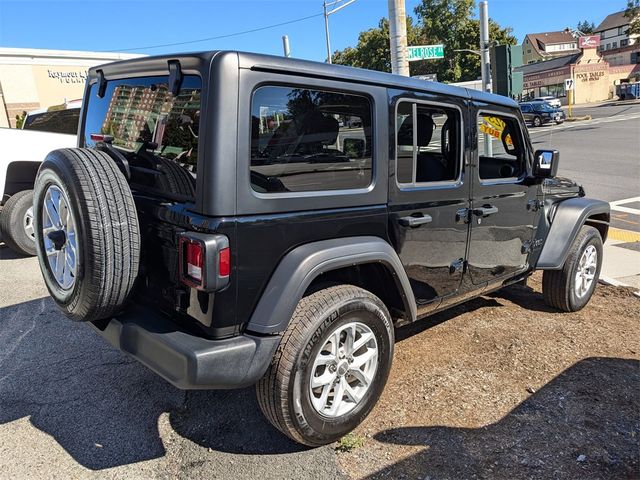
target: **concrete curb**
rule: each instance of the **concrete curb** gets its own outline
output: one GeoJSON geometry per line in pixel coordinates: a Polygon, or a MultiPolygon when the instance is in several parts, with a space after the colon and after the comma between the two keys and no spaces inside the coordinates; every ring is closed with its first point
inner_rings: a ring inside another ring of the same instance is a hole
{"type": "MultiPolygon", "coordinates": [[[[607,277],[602,277],[602,275],[599,279],[599,283],[610,286],[633,288],[633,287],[629,285],[619,281],[613,278],[607,277]]],[[[634,291],[633,293],[636,297],[640,298],[640,291],[634,291]]]]}

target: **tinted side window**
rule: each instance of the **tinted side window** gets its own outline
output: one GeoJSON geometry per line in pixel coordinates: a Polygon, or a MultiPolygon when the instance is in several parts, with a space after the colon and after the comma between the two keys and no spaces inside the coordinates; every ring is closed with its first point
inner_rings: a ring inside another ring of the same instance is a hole
{"type": "Polygon", "coordinates": [[[365,188],[370,185],[372,178],[372,103],[364,96],[335,92],[280,86],[263,86],[255,91],[252,99],[251,138],[251,187],[258,192],[298,192],[365,188]]]}
{"type": "Polygon", "coordinates": [[[80,109],[74,108],[72,109],[61,110],[46,112],[27,116],[23,129],[30,130],[76,135],[78,128],[80,109]]]}
{"type": "Polygon", "coordinates": [[[519,178],[525,171],[525,157],[520,128],[518,122],[515,118],[489,113],[481,113],[478,118],[479,160],[479,175],[481,180],[490,180],[508,178],[519,178]]]}
{"type": "Polygon", "coordinates": [[[396,122],[396,172],[398,184],[404,185],[409,184],[454,181],[460,177],[461,152],[460,148],[461,124],[459,111],[453,108],[442,107],[403,101],[398,104],[396,122]]]}
{"type": "Polygon", "coordinates": [[[530,113],[531,111],[531,106],[529,105],[521,105],[521,111],[524,113],[530,113]]]}

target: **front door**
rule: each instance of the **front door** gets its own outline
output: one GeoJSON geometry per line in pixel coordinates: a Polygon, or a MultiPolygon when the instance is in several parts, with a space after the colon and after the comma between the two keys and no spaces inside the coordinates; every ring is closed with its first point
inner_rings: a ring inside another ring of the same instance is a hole
{"type": "Polygon", "coordinates": [[[396,133],[394,141],[396,159],[390,180],[390,234],[409,277],[417,303],[418,315],[424,315],[439,305],[441,299],[457,292],[462,279],[468,234],[465,212],[469,205],[469,186],[466,181],[463,164],[464,154],[464,137],[462,113],[467,108],[463,101],[431,99],[425,100],[398,96],[392,103],[393,109],[391,127],[396,133]]]}
{"type": "Polygon", "coordinates": [[[531,161],[530,147],[524,134],[524,127],[520,119],[508,110],[496,107],[489,110],[473,108],[471,113],[475,116],[475,133],[471,208],[469,217],[471,230],[468,254],[468,269],[472,283],[478,285],[502,281],[528,269],[528,259],[537,220],[536,185],[527,182],[527,167],[531,161]]]}

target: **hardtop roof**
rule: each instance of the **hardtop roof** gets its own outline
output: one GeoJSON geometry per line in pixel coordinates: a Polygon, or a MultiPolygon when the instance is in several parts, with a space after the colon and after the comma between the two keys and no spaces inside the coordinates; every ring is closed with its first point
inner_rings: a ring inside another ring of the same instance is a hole
{"type": "Polygon", "coordinates": [[[152,56],[115,62],[90,68],[90,77],[95,78],[97,70],[101,69],[107,77],[111,76],[132,75],[136,72],[156,72],[160,69],[166,73],[168,60],[186,61],[184,68],[195,68],[198,64],[203,67],[208,63],[213,68],[225,62],[216,61],[225,56],[235,55],[240,68],[317,77],[356,83],[362,83],[402,89],[407,89],[453,96],[504,106],[517,107],[517,102],[507,97],[437,82],[428,81],[382,72],[352,67],[277,56],[235,51],[207,51],[180,54],[152,56]]]}

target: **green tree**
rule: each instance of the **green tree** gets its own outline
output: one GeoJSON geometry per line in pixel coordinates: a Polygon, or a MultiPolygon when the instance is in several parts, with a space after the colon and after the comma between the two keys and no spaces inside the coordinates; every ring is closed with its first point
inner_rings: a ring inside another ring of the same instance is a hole
{"type": "MultiPolygon", "coordinates": [[[[341,51],[336,51],[331,58],[333,62],[339,64],[374,70],[391,72],[389,35],[389,24],[388,19],[382,18],[379,22],[377,27],[360,33],[356,47],[348,47],[341,51]]],[[[407,17],[407,35],[409,44],[415,44],[418,40],[419,36],[419,32],[414,25],[411,17],[407,17]]]]}
{"type": "Polygon", "coordinates": [[[596,27],[594,23],[586,20],[585,20],[578,22],[576,29],[581,32],[585,34],[592,34],[595,30],[596,27]]]}
{"type": "MultiPolygon", "coordinates": [[[[478,55],[466,52],[455,52],[462,49],[479,50],[479,21],[472,18],[475,6],[475,0],[423,0],[414,10],[416,18],[415,22],[411,16],[407,16],[407,36],[409,45],[428,44],[443,44],[445,49],[445,58],[440,60],[424,60],[410,63],[410,74],[414,75],[436,73],[439,81],[453,82],[477,79],[480,75],[480,59],[478,55]]],[[[384,18],[379,21],[378,27],[361,33],[356,46],[337,51],[332,58],[335,63],[383,71],[391,71],[388,20],[384,18]]],[[[512,34],[512,29],[500,27],[495,21],[490,20],[490,40],[496,44],[516,44],[517,40],[512,34]]]]}
{"type": "Polygon", "coordinates": [[[15,116],[16,122],[16,127],[17,129],[21,129],[23,125],[26,118],[27,112],[25,111],[23,111],[21,115],[17,115],[15,116]]]}
{"type": "Polygon", "coordinates": [[[628,0],[627,7],[624,14],[625,17],[630,20],[630,26],[628,31],[628,35],[640,34],[640,0],[628,0]]]}

